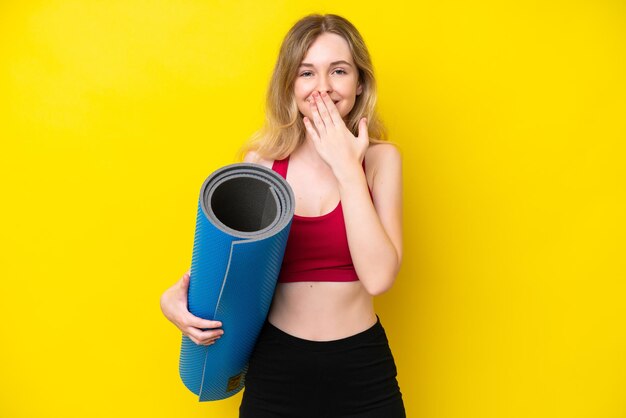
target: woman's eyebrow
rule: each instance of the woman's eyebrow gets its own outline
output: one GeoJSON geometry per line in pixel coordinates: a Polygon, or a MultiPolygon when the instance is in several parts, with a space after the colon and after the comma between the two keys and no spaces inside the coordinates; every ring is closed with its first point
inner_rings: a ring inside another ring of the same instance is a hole
{"type": "MultiPolygon", "coordinates": [[[[334,61],[330,63],[330,66],[334,66],[339,64],[343,64],[352,67],[352,64],[344,60],[340,60],[338,61],[334,61]]],[[[314,66],[313,64],[304,62],[300,64],[300,67],[309,67],[313,68],[314,66]]]]}

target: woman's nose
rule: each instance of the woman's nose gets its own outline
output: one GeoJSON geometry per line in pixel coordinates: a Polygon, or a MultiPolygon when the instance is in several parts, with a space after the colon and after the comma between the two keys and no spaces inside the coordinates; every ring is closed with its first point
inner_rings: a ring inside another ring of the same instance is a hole
{"type": "Polygon", "coordinates": [[[322,76],[317,80],[319,80],[318,84],[316,88],[317,91],[322,92],[330,93],[332,91],[332,87],[327,77],[322,76]]]}

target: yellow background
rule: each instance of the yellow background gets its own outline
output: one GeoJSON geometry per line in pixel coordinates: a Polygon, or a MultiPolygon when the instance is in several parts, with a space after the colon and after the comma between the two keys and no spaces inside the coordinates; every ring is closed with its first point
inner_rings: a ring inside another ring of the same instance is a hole
{"type": "Polygon", "coordinates": [[[534,417],[626,418],[626,267],[625,263],[626,7],[623,1],[417,1],[413,6],[393,0],[374,5],[357,1],[282,2],[57,0],[53,1],[3,1],[0,5],[0,176],[1,180],[0,417],[235,417],[241,395],[216,403],[199,403],[178,378],[179,333],[160,314],[159,297],[190,265],[198,192],[203,181],[214,169],[232,162],[239,145],[262,124],[265,89],[283,36],[296,19],[312,11],[346,15],[361,31],[373,56],[380,87],[380,109],[392,137],[402,148],[405,166],[405,262],[395,287],[376,302],[394,351],[409,417],[445,418],[534,417]]]}

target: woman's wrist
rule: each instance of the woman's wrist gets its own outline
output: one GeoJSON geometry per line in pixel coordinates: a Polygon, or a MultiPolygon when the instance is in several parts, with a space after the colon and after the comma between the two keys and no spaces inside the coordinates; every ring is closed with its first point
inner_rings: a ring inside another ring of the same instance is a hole
{"type": "Polygon", "coordinates": [[[339,184],[339,188],[345,188],[352,187],[356,183],[362,182],[365,178],[364,172],[361,165],[356,162],[352,162],[354,163],[344,164],[340,168],[333,170],[333,172],[339,184]]]}

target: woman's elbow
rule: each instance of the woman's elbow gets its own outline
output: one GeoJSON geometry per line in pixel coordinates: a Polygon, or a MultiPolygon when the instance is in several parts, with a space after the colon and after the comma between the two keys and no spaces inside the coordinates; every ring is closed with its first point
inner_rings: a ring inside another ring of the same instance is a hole
{"type": "Polygon", "coordinates": [[[393,268],[389,268],[384,271],[376,271],[364,276],[361,280],[366,291],[366,292],[372,296],[377,296],[387,292],[391,289],[396,279],[399,269],[399,264],[396,264],[393,268]]]}
{"type": "Polygon", "coordinates": [[[386,280],[384,281],[380,281],[380,283],[371,284],[363,283],[365,289],[368,294],[372,296],[378,296],[383,294],[390,290],[393,284],[393,280],[386,280]]]}

